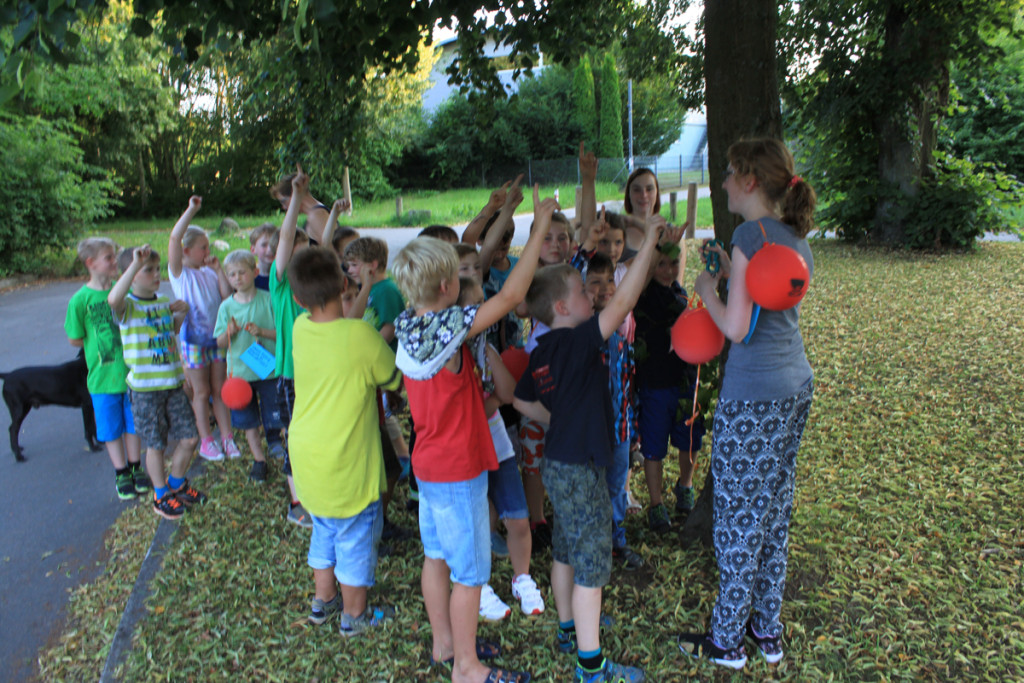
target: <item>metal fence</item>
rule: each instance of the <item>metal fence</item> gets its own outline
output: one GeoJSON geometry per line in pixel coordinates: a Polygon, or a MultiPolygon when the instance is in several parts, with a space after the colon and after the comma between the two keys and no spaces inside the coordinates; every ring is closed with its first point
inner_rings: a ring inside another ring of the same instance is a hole
{"type": "MultiPolygon", "coordinates": [[[[485,172],[484,186],[497,186],[523,172],[526,187],[538,183],[543,186],[574,184],[579,185],[580,179],[578,159],[571,157],[562,159],[528,159],[525,167],[514,165],[492,167],[485,172]]],[[[707,167],[705,154],[701,154],[695,159],[680,155],[653,157],[634,157],[633,168],[650,168],[655,174],[662,190],[684,187],[690,182],[707,183],[707,167]]],[[[616,183],[623,187],[631,171],[628,158],[601,158],[598,167],[598,181],[616,183]]]]}

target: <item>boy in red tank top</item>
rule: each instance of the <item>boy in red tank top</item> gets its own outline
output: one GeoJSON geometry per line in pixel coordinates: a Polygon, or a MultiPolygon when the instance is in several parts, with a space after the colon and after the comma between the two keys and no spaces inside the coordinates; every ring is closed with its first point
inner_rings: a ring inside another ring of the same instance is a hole
{"type": "Polygon", "coordinates": [[[523,300],[536,270],[540,249],[558,203],[550,198],[541,202],[534,187],[535,226],[521,258],[498,293],[479,306],[459,307],[458,259],[454,246],[430,237],[413,239],[397,256],[391,272],[411,306],[395,322],[399,345],[396,363],[406,377],[406,389],[417,437],[412,464],[420,489],[420,529],[425,555],[422,577],[422,589],[433,636],[432,661],[452,661],[452,681],[457,683],[493,680],[522,683],[530,679],[529,673],[488,669],[479,660],[499,655],[497,644],[475,641],[481,588],[490,578],[490,530],[487,497],[487,472],[498,467],[484,409],[481,386],[465,341],[487,330],[523,300]]]}

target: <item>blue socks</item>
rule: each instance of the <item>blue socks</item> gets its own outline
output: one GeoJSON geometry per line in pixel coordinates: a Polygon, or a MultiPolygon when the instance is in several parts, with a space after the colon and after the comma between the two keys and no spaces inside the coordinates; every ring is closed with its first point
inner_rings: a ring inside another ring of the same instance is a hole
{"type": "Polygon", "coordinates": [[[166,487],[160,487],[154,486],[154,495],[156,500],[159,500],[165,496],[170,490],[166,487]]]}
{"type": "Polygon", "coordinates": [[[172,490],[176,490],[181,487],[185,480],[185,478],[180,478],[172,476],[167,477],[167,486],[172,490]]]}

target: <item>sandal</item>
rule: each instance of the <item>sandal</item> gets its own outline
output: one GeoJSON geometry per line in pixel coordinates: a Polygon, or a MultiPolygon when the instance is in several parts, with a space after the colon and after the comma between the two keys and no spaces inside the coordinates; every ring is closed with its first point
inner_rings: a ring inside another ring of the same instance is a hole
{"type": "Polygon", "coordinates": [[[642,508],[641,504],[633,497],[631,491],[627,491],[627,498],[628,502],[626,512],[631,515],[639,514],[641,512],[642,508]]]}
{"type": "Polygon", "coordinates": [[[532,677],[530,673],[522,671],[514,671],[492,668],[488,676],[485,680],[485,683],[529,683],[532,677]]]}
{"type": "MultiPolygon", "coordinates": [[[[482,637],[476,637],[476,652],[477,656],[480,661],[490,660],[501,656],[501,648],[499,643],[488,640],[482,637]]],[[[443,660],[436,661],[431,654],[430,659],[431,666],[436,666],[441,665],[446,666],[450,666],[454,664],[454,656],[443,660]]]]}

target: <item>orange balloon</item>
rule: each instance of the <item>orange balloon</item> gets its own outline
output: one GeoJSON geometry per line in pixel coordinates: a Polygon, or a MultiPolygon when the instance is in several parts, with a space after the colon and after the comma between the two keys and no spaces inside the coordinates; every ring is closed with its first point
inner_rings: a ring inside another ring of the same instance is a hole
{"type": "Polygon", "coordinates": [[[776,311],[788,310],[801,301],[809,286],[810,276],[808,267],[804,259],[795,249],[782,245],[770,243],[760,249],[751,259],[747,268],[745,280],[747,288],[753,301],[765,309],[776,311]]]}
{"type": "Polygon", "coordinates": [[[673,325],[671,332],[672,347],[675,353],[685,362],[696,365],[708,362],[720,354],[724,346],[725,339],[724,335],[715,323],[706,309],[702,307],[684,311],[673,325]]]}
{"type": "Polygon", "coordinates": [[[529,361],[529,354],[522,349],[514,347],[509,347],[500,354],[502,361],[517,382],[527,369],[529,361]]]}
{"type": "Polygon", "coordinates": [[[251,401],[253,393],[251,385],[246,381],[237,377],[229,377],[224,383],[221,393],[222,399],[227,407],[232,410],[240,410],[248,406],[251,401]]]}

